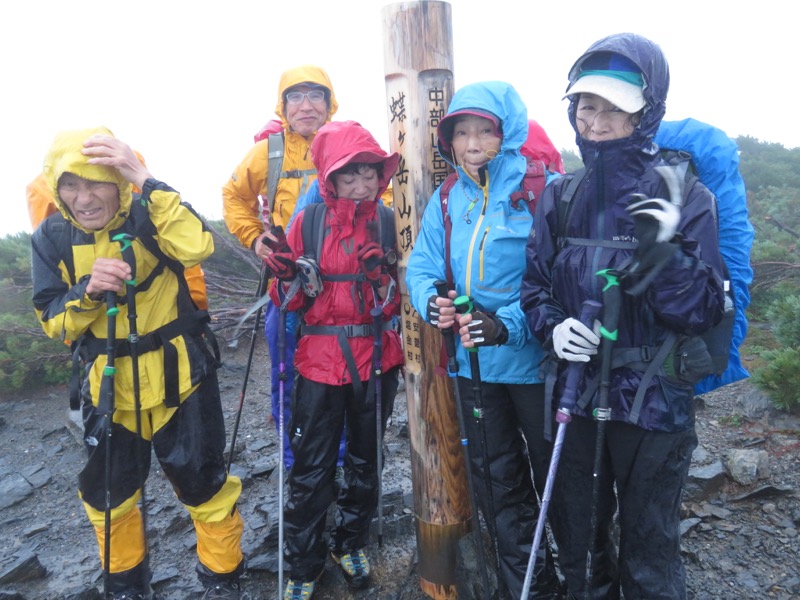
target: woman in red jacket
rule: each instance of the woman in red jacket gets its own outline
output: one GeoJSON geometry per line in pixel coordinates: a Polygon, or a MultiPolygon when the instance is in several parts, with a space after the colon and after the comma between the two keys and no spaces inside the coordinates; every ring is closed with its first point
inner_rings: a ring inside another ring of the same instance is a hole
{"type": "MultiPolygon", "coordinates": [[[[329,123],[319,130],[310,148],[325,205],[323,241],[310,262],[320,284],[315,290],[306,285],[286,303],[285,310],[301,310],[302,317],[295,359],[296,377],[289,432],[294,461],[288,477],[289,491],[285,511],[285,555],[290,576],[283,599],[308,598],[325,566],[326,552],[323,537],[326,513],[334,497],[334,481],[339,438],[346,423],[345,484],[338,496],[334,527],[328,542],[333,559],[341,566],[347,583],[359,589],[369,585],[369,566],[363,549],[368,540],[369,525],[378,503],[377,431],[374,352],[380,351],[381,426],[383,431],[393,406],[403,354],[399,334],[391,327],[393,316],[399,314],[399,297],[394,291],[397,274],[391,255],[379,210],[388,210],[379,201],[396,169],[400,156],[383,151],[370,133],[354,121],[329,123]],[[374,321],[380,322],[380,345],[375,344],[374,321]]],[[[311,207],[298,214],[287,238],[266,261],[277,278],[270,291],[273,301],[279,305],[298,288],[299,279],[307,283],[309,258],[303,240],[303,223],[311,207]],[[302,256],[300,273],[296,262],[302,256]]]]}

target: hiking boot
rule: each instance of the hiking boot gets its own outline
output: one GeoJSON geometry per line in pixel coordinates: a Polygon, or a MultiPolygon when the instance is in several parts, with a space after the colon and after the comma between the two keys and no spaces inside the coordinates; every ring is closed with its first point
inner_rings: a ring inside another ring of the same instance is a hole
{"type": "Polygon", "coordinates": [[[313,594],[315,586],[315,581],[306,582],[296,581],[290,578],[287,583],[282,600],[309,600],[313,594]]]}
{"type": "Polygon", "coordinates": [[[239,581],[227,581],[221,580],[215,582],[207,587],[202,597],[203,600],[239,600],[241,596],[241,589],[239,581]]]}
{"type": "Polygon", "coordinates": [[[353,588],[360,589],[367,587],[369,583],[370,575],[370,569],[368,560],[362,548],[357,551],[339,556],[333,552],[331,555],[333,559],[341,568],[346,582],[353,588]]]}

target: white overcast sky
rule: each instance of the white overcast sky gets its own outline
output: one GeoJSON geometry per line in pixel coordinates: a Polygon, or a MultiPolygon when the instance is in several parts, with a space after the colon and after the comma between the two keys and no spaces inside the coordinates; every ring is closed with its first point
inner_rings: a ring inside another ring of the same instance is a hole
{"type": "MultiPolygon", "coordinates": [[[[25,187],[40,171],[44,154],[58,130],[105,125],[143,154],[153,175],[174,187],[207,218],[221,218],[221,186],[252,144],[252,135],[274,115],[280,72],[289,67],[313,62],[328,70],[341,108],[335,118],[359,120],[386,148],[388,141],[383,59],[383,8],[387,0],[301,0],[290,2],[234,0],[195,2],[180,0],[25,0],[0,3],[0,187],[6,208],[0,222],[0,235],[30,230],[25,202],[25,187]]],[[[569,67],[592,42],[609,34],[631,30],[660,43],[672,68],[667,119],[692,117],[715,124],[731,136],[746,135],[792,148],[800,146],[800,128],[792,102],[799,90],[796,75],[798,29],[793,3],[783,0],[737,1],[703,0],[615,1],[451,0],[455,87],[490,78],[512,82],[528,105],[529,115],[543,125],[558,148],[574,149],[574,135],[567,122],[564,95],[569,67]]]]}

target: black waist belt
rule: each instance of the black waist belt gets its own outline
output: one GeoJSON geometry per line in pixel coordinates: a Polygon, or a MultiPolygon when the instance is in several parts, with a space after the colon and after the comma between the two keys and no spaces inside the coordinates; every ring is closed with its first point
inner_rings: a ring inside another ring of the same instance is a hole
{"type": "MultiPolygon", "coordinates": [[[[331,335],[336,336],[350,375],[356,398],[359,402],[363,400],[363,387],[353,355],[347,339],[355,337],[372,337],[374,333],[373,324],[335,325],[308,325],[304,323],[300,328],[300,335],[331,335]]],[[[387,331],[391,329],[391,321],[383,321],[382,331],[387,331]]]]}
{"type": "MultiPolygon", "coordinates": [[[[198,337],[210,332],[207,325],[210,320],[207,311],[196,311],[195,313],[183,315],[151,332],[140,336],[135,342],[136,351],[138,356],[163,348],[165,386],[164,395],[166,407],[177,407],[180,403],[179,370],[179,361],[178,350],[170,340],[183,335],[198,337]]],[[[93,361],[101,354],[107,352],[107,340],[87,335],[76,346],[73,357],[73,365],[77,354],[86,361],[93,361]]],[[[115,341],[114,351],[117,358],[131,356],[134,344],[128,338],[115,341]]],[[[71,389],[70,406],[76,409],[79,405],[79,385],[72,384],[71,389]]],[[[217,354],[216,340],[211,340],[217,354]]],[[[73,379],[77,375],[73,369],[73,379]]]]}

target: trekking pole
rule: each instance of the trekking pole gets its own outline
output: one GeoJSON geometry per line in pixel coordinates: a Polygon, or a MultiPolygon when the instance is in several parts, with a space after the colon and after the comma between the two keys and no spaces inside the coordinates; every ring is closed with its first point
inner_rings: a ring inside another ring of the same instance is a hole
{"type": "Polygon", "coordinates": [[[105,497],[104,514],[103,580],[105,597],[109,597],[110,593],[111,514],[111,465],[112,431],[113,415],[115,408],[115,371],[116,319],[118,313],[116,292],[108,291],[105,296],[107,307],[106,313],[107,317],[107,359],[103,374],[103,385],[101,385],[101,401],[105,400],[103,419],[105,423],[105,439],[106,443],[104,461],[105,497]]]}
{"type": "Polygon", "coordinates": [[[596,507],[599,499],[599,478],[602,461],[603,448],[605,444],[605,429],[610,416],[608,405],[613,344],[616,340],[622,299],[618,272],[612,269],[597,271],[598,276],[607,279],[602,291],[603,299],[603,321],[600,332],[602,338],[601,351],[601,367],[598,405],[593,414],[597,422],[596,442],[593,471],[592,499],[591,503],[592,509],[587,551],[584,598],[589,599],[591,595],[591,583],[593,576],[593,549],[596,543],[598,512],[596,507]]]}
{"type": "MultiPolygon", "coordinates": [[[[566,426],[572,420],[571,413],[578,399],[578,386],[586,363],[580,362],[568,362],[566,379],[556,415],[558,426],[543,494],[540,509],[521,595],[521,600],[527,600],[529,593],[538,550],[541,543],[553,487],[566,431],[566,426]]],[[[583,302],[580,318],[581,323],[591,329],[602,305],[594,300],[587,300],[583,302]]]]}
{"type": "MultiPolygon", "coordinates": [[[[485,552],[481,530],[478,509],[478,499],[475,493],[469,449],[469,440],[467,435],[457,378],[459,369],[456,356],[455,335],[452,327],[442,330],[448,361],[448,376],[453,379],[453,384],[464,459],[465,463],[466,479],[472,511],[472,517],[477,548],[479,554],[478,558],[485,597],[489,596],[489,584],[488,573],[485,558],[485,552]]],[[[438,297],[448,297],[449,286],[446,281],[438,280],[434,282],[438,297]]]]}
{"type": "MultiPolygon", "coordinates": [[[[229,453],[226,468],[226,470],[229,474],[231,466],[242,413],[244,404],[255,347],[263,305],[260,305],[256,311],[249,350],[239,402],[234,425],[229,453]]],[[[262,261],[260,277],[255,296],[257,300],[265,295],[269,270],[266,264],[262,261]]]]}
{"type": "MultiPolygon", "coordinates": [[[[382,482],[382,439],[383,435],[382,428],[382,342],[383,310],[377,303],[369,312],[373,319],[373,374],[375,394],[376,418],[376,448],[377,482],[378,502],[377,506],[378,518],[377,535],[379,548],[382,547],[383,537],[383,505],[382,482]]],[[[377,302],[377,292],[375,296],[377,302]]]]}
{"type": "MultiPolygon", "coordinates": [[[[128,342],[129,340],[133,382],[135,424],[137,439],[137,445],[143,441],[142,430],[142,424],[138,346],[139,339],[137,324],[136,297],[136,261],[132,245],[133,236],[124,233],[116,235],[112,239],[120,243],[122,259],[129,265],[131,272],[131,278],[125,281],[129,328],[128,342]]],[[[142,573],[144,590],[149,589],[150,581],[148,573],[149,569],[149,547],[147,533],[147,524],[145,474],[144,462],[140,451],[137,447],[135,459],[140,487],[141,500],[142,537],[144,552],[144,559],[142,573]]]]}
{"type": "MultiPolygon", "coordinates": [[[[484,482],[486,490],[487,526],[494,548],[495,560],[497,572],[498,586],[501,579],[501,562],[499,553],[496,526],[496,518],[489,461],[488,446],[483,413],[481,379],[477,346],[467,349],[470,362],[472,387],[475,406],[473,410],[473,416],[476,420],[480,431],[484,482]]],[[[473,299],[469,296],[464,295],[456,298],[454,304],[458,313],[463,314],[468,314],[474,311],[473,299]]]]}
{"type": "Polygon", "coordinates": [[[279,308],[278,339],[279,369],[278,373],[279,385],[279,413],[278,420],[279,454],[278,467],[279,471],[278,492],[279,513],[278,534],[278,596],[279,600],[283,598],[283,573],[284,559],[283,555],[284,537],[284,482],[285,476],[284,455],[285,451],[284,414],[284,405],[285,383],[287,379],[286,364],[286,315],[288,303],[292,299],[299,289],[301,284],[300,279],[296,278],[291,284],[279,308]]]}

